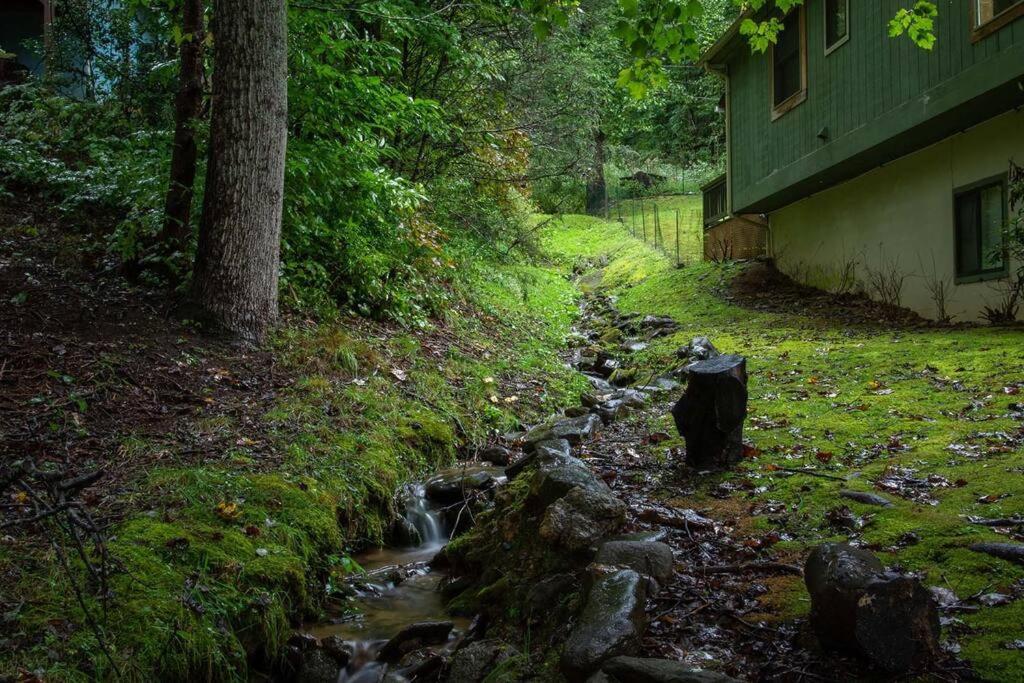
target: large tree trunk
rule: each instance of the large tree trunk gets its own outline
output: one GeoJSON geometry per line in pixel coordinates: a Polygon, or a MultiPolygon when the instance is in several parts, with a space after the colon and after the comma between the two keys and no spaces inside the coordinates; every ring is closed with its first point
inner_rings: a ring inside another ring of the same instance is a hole
{"type": "Polygon", "coordinates": [[[185,36],[180,45],[179,87],[175,103],[175,130],[171,157],[170,180],[165,203],[165,219],[160,241],[170,247],[170,251],[185,251],[191,236],[191,207],[193,199],[197,160],[196,126],[201,112],[204,69],[202,48],[204,39],[203,0],[182,0],[182,31],[185,36]]]}
{"type": "Polygon", "coordinates": [[[287,94],[286,15],[285,0],[215,0],[215,49],[209,158],[193,285],[195,300],[214,321],[246,340],[261,341],[277,316],[278,274],[286,140],[287,94]]]}

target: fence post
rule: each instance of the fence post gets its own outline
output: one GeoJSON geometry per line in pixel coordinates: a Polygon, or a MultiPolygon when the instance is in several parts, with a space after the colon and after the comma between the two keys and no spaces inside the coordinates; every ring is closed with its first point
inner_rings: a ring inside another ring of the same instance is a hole
{"type": "Polygon", "coordinates": [[[676,265],[680,265],[680,212],[678,208],[675,211],[675,225],[676,259],[676,265]]]}
{"type": "Polygon", "coordinates": [[[643,234],[643,240],[646,244],[647,235],[646,224],[646,219],[644,205],[641,197],[640,204],[640,211],[641,219],[643,234]]]}

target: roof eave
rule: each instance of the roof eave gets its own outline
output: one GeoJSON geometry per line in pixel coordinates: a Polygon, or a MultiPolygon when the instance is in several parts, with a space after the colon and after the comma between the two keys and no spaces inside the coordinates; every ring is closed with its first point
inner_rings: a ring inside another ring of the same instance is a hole
{"type": "Polygon", "coordinates": [[[740,35],[739,31],[742,22],[753,14],[752,9],[747,9],[736,19],[716,42],[702,54],[697,64],[713,71],[717,71],[718,59],[727,48],[731,47],[733,43],[740,35]]]}

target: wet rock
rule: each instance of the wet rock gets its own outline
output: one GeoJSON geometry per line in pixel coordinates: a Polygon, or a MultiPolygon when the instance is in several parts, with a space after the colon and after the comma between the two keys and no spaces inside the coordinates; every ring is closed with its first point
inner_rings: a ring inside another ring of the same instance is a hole
{"type": "Polygon", "coordinates": [[[652,385],[655,390],[662,391],[672,391],[681,386],[681,383],[677,380],[669,376],[662,376],[655,379],[652,385]]]}
{"type": "Polygon", "coordinates": [[[849,490],[841,490],[839,493],[840,496],[863,504],[874,505],[884,507],[892,507],[892,502],[884,497],[873,493],[849,490]]]}
{"type": "Polygon", "coordinates": [[[572,592],[577,582],[575,575],[565,573],[561,573],[545,577],[534,584],[530,589],[527,595],[527,607],[531,614],[543,615],[549,613],[553,606],[558,605],[568,593],[572,592]]]}
{"type": "Polygon", "coordinates": [[[319,643],[318,639],[312,634],[303,632],[295,632],[288,638],[287,645],[296,647],[299,650],[304,652],[313,649],[317,647],[319,643]]]}
{"type": "Polygon", "coordinates": [[[447,679],[448,683],[481,683],[488,675],[492,671],[503,662],[517,655],[518,651],[511,646],[495,639],[487,639],[474,642],[459,650],[452,657],[447,679]]]}
{"type": "Polygon", "coordinates": [[[567,640],[561,659],[561,667],[569,681],[582,681],[601,666],[603,662],[615,656],[632,654],[638,649],[640,639],[646,626],[644,607],[646,582],[640,574],[630,569],[610,569],[592,565],[593,584],[588,592],[586,604],[567,640]]]}
{"type": "Polygon", "coordinates": [[[615,400],[620,400],[627,406],[631,408],[643,408],[648,398],[645,392],[634,389],[625,388],[614,391],[608,398],[615,400]]]}
{"type": "Polygon", "coordinates": [[[621,541],[661,542],[669,537],[666,529],[660,528],[654,530],[634,532],[621,534],[607,538],[606,542],[621,541]]]}
{"type": "Polygon", "coordinates": [[[425,646],[430,645],[445,643],[454,625],[449,621],[437,621],[433,622],[420,622],[406,627],[393,637],[380,649],[378,657],[381,661],[390,662],[398,661],[401,657],[407,653],[425,646]]]}
{"type": "Polygon", "coordinates": [[[995,543],[988,542],[984,543],[977,543],[970,546],[970,549],[976,552],[984,553],[1002,559],[1020,564],[1024,564],[1024,544],[1004,543],[995,543]]]}
{"type": "Polygon", "coordinates": [[[544,441],[564,439],[572,444],[578,444],[591,439],[600,430],[601,424],[600,419],[596,416],[589,414],[578,417],[561,419],[553,422],[544,423],[530,430],[524,439],[527,445],[527,450],[532,450],[531,445],[544,441]]]}
{"type": "Polygon", "coordinates": [[[638,372],[636,368],[617,368],[609,377],[609,381],[613,386],[620,387],[624,387],[636,381],[638,372]]]}
{"type": "Polygon", "coordinates": [[[679,325],[673,318],[666,316],[661,316],[647,315],[640,322],[640,326],[644,329],[648,331],[648,336],[654,337],[665,336],[674,332],[679,329],[679,325]]]}
{"type": "Polygon", "coordinates": [[[506,468],[505,473],[508,480],[512,480],[528,467],[540,461],[554,459],[571,457],[571,446],[565,438],[539,442],[533,445],[532,452],[520,458],[506,468]]]}
{"type": "Polygon", "coordinates": [[[610,393],[614,388],[605,378],[588,373],[584,373],[584,375],[591,384],[595,391],[602,393],[610,393]]]}
{"type": "Polygon", "coordinates": [[[336,683],[342,666],[322,649],[311,649],[303,654],[301,664],[296,674],[295,681],[299,683],[336,683]]]}
{"type": "Polygon", "coordinates": [[[843,544],[827,543],[813,549],[805,565],[805,582],[811,597],[811,624],[824,647],[860,656],[878,667],[894,673],[906,672],[925,666],[939,654],[939,618],[934,596],[916,577],[885,571],[880,561],[870,552],[843,544]]]}
{"type": "Polygon", "coordinates": [[[599,340],[604,344],[615,344],[619,342],[623,339],[623,334],[622,330],[616,327],[609,327],[599,336],[599,340]]]}
{"type": "Polygon", "coordinates": [[[587,407],[580,405],[582,406],[570,406],[564,410],[564,414],[568,417],[580,417],[585,415],[591,411],[587,407]]]}
{"type": "Polygon", "coordinates": [[[677,357],[683,360],[698,361],[705,360],[721,355],[717,349],[707,337],[703,336],[694,337],[689,344],[678,349],[676,353],[677,357]]]}
{"type": "Polygon", "coordinates": [[[415,547],[420,545],[422,541],[421,534],[415,525],[409,520],[403,517],[399,517],[393,521],[390,530],[390,545],[397,547],[415,547]]]}
{"type": "Polygon", "coordinates": [[[717,672],[690,668],[681,662],[669,660],[632,657],[616,657],[607,661],[602,667],[602,672],[610,676],[611,681],[627,683],[735,683],[736,679],[717,672]]]}
{"type": "Polygon", "coordinates": [[[492,445],[480,451],[479,456],[480,460],[489,462],[495,465],[502,466],[507,465],[510,461],[512,457],[512,451],[506,447],[499,445],[492,445]]]}
{"type": "Polygon", "coordinates": [[[622,501],[608,492],[593,488],[575,487],[548,507],[543,516],[539,530],[540,536],[549,542],[573,552],[582,552],[587,550],[602,538],[621,529],[625,522],[626,506],[622,501]]]}
{"type": "Polygon", "coordinates": [[[329,656],[341,667],[347,666],[354,653],[353,647],[338,635],[330,635],[321,640],[321,647],[325,654],[329,656]]]}
{"type": "Polygon", "coordinates": [[[463,468],[440,473],[426,482],[425,487],[426,496],[429,500],[446,505],[450,505],[463,501],[470,492],[489,488],[494,485],[494,478],[491,473],[481,469],[463,468]]]}
{"type": "Polygon", "coordinates": [[[598,671],[586,679],[586,683],[620,683],[602,671],[598,671]]]}
{"type": "Polygon", "coordinates": [[[640,341],[634,340],[632,341],[628,341],[622,344],[621,349],[628,353],[636,353],[648,348],[648,343],[640,341]]]}
{"type": "Polygon", "coordinates": [[[725,470],[741,460],[743,451],[742,428],[747,409],[747,378],[745,360],[742,356],[727,355],[696,363],[688,367],[688,381],[686,391],[673,408],[672,413],[678,432],[686,439],[686,463],[697,469],[715,468],[725,470]]]}
{"type": "Polygon", "coordinates": [[[604,397],[604,395],[599,395],[592,393],[585,393],[580,396],[581,405],[586,408],[592,408],[600,404],[604,397]]]}
{"type": "MultiPolygon", "coordinates": [[[[405,683],[410,680],[417,681],[424,681],[437,680],[445,664],[445,658],[430,648],[413,651],[403,656],[397,665],[398,671],[392,673],[399,675],[395,683],[405,683]]],[[[385,681],[390,680],[385,677],[385,681]]]]}
{"type": "Polygon", "coordinates": [[[596,406],[592,410],[594,414],[598,415],[601,419],[603,424],[607,425],[625,415],[629,412],[629,408],[622,399],[616,399],[607,401],[596,406]]]}
{"type": "Polygon", "coordinates": [[[594,561],[599,564],[629,568],[651,578],[660,586],[666,585],[673,573],[673,553],[669,546],[660,542],[630,541],[608,541],[600,545],[594,561]]]}
{"type": "Polygon", "coordinates": [[[580,488],[586,491],[610,495],[610,489],[580,459],[569,456],[540,462],[532,478],[530,488],[530,498],[536,508],[544,509],[576,488],[580,488]]]}

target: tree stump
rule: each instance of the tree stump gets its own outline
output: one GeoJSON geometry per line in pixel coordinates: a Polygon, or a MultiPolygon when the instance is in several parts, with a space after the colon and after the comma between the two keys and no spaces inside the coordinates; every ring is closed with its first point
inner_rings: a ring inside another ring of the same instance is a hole
{"type": "Polygon", "coordinates": [[[916,577],[887,571],[872,553],[843,544],[825,543],[814,549],[806,562],[805,581],[811,597],[811,624],[823,647],[863,657],[874,665],[890,672],[901,673],[924,668],[940,654],[938,639],[940,628],[937,607],[931,593],[916,577]]]}
{"type": "Polygon", "coordinates": [[[742,429],[747,407],[747,376],[744,357],[737,355],[723,355],[695,363],[688,367],[688,383],[684,394],[673,408],[672,413],[678,431],[686,440],[686,460],[688,465],[702,469],[711,468],[726,469],[742,458],[742,429]]]}

